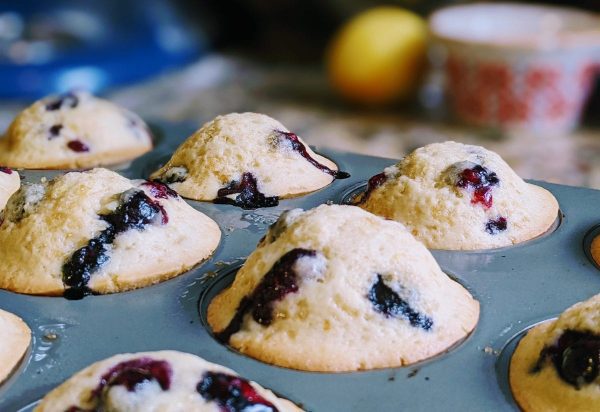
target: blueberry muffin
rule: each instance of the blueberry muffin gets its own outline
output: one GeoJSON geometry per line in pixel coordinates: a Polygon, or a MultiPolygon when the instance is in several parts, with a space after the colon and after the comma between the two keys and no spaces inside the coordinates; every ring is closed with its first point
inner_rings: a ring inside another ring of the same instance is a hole
{"type": "Polygon", "coordinates": [[[19,189],[20,185],[20,179],[19,174],[15,171],[7,167],[0,166],[0,211],[4,208],[10,196],[19,189]]]}
{"type": "Polygon", "coordinates": [[[35,412],[78,411],[113,411],[142,412],[152,411],[171,412],[239,412],[243,411],[270,412],[298,412],[302,410],[289,401],[276,396],[270,391],[222,366],[210,363],[194,355],[175,351],[161,351],[116,355],[93,364],[77,373],[45,396],[40,404],[36,407],[35,412]]]}
{"type": "Polygon", "coordinates": [[[27,325],[18,317],[13,314],[0,309],[0,384],[5,381],[23,358],[29,347],[31,339],[31,332],[27,325]]]}
{"type": "Polygon", "coordinates": [[[412,234],[429,248],[455,250],[472,250],[508,246],[534,238],[546,232],[558,217],[558,203],[552,194],[541,187],[524,182],[497,154],[481,147],[452,142],[446,142],[427,145],[414,151],[399,162],[370,179],[365,193],[358,200],[358,205],[364,209],[380,216],[402,222],[412,234]]]}
{"type": "Polygon", "coordinates": [[[566,310],[558,319],[545,322],[531,329],[519,343],[510,363],[510,383],[514,397],[522,410],[528,412],[545,411],[600,411],[600,293],[586,301],[578,303],[566,310]]]}
{"type": "Polygon", "coordinates": [[[154,173],[150,178],[167,184],[183,196],[190,199],[232,204],[247,209],[278,205],[278,199],[301,195],[324,187],[335,179],[348,177],[348,173],[340,172],[333,162],[313,152],[298,136],[287,129],[279,122],[263,114],[251,113],[234,113],[217,117],[203,126],[180,146],[166,165],[154,173]]]}
{"type": "Polygon", "coordinates": [[[152,142],[150,133],[144,122],[136,115],[107,101],[83,92],[71,92],[63,95],[47,97],[34,103],[15,118],[0,141],[0,163],[14,168],[42,169],[90,168],[96,166],[114,164],[131,160],[152,149],[152,142]]]}
{"type": "Polygon", "coordinates": [[[3,213],[3,222],[0,226],[0,288],[28,294],[59,295],[64,293],[66,297],[76,298],[88,293],[109,293],[142,287],[176,276],[210,256],[219,243],[220,230],[214,221],[191,207],[170,188],[157,182],[131,181],[114,172],[104,169],[95,169],[87,172],[70,172],[52,180],[37,184],[25,183],[10,199],[3,213]]]}
{"type": "Polygon", "coordinates": [[[428,358],[447,350],[470,333],[478,322],[479,304],[464,288],[444,274],[429,251],[398,223],[380,218],[353,206],[323,205],[305,212],[297,209],[284,213],[272,227],[238,272],[232,285],[213,299],[208,308],[208,321],[217,339],[250,356],[268,363],[301,370],[336,372],[402,366],[428,358]]]}

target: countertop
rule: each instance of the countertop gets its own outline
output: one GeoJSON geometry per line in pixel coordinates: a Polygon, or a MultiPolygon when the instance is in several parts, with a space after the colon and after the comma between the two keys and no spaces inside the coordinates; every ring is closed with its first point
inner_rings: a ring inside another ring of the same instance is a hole
{"type": "MultiPolygon", "coordinates": [[[[600,129],[581,127],[569,135],[547,136],[536,136],[523,131],[495,131],[470,128],[454,121],[442,104],[432,109],[423,108],[440,97],[426,90],[419,103],[378,110],[350,106],[337,99],[329,88],[324,71],[318,67],[311,68],[261,64],[238,56],[224,55],[212,55],[184,68],[135,85],[108,93],[108,98],[136,112],[145,118],[188,123],[199,126],[216,115],[238,111],[256,111],[272,116],[313,145],[390,158],[400,158],[413,149],[432,142],[450,140],[482,145],[499,153],[522,177],[570,185],[600,188],[600,129]]],[[[3,104],[0,108],[0,128],[4,129],[23,105],[3,104]]]]}

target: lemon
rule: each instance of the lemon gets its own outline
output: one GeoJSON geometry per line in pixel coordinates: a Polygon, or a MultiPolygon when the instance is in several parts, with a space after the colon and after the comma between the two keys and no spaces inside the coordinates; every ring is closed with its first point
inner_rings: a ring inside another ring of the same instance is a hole
{"type": "Polygon", "coordinates": [[[334,88],[348,99],[369,104],[377,104],[406,98],[412,94],[418,83],[425,59],[427,36],[427,25],[421,17],[407,10],[397,7],[382,6],[373,8],[359,14],[344,25],[334,38],[327,51],[327,67],[330,80],[334,88]]]}

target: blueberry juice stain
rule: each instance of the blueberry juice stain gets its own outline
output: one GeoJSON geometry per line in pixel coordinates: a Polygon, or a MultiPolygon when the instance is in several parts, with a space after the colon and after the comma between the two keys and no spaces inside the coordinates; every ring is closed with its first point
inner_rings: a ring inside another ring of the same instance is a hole
{"type": "Polygon", "coordinates": [[[141,189],[130,194],[126,192],[120,196],[124,199],[114,212],[98,216],[107,223],[108,227],[97,236],[89,240],[87,245],[77,250],[62,267],[62,279],[65,286],[64,297],[74,301],[92,293],[88,286],[91,275],[109,260],[107,245],[112,244],[117,235],[132,229],[143,230],[145,226],[151,223],[157,215],[161,213],[163,223],[165,222],[166,214],[160,204],[149,198],[141,189]]]}
{"type": "Polygon", "coordinates": [[[68,407],[67,412],[96,412],[104,410],[104,398],[111,387],[118,386],[124,386],[128,392],[135,392],[139,384],[150,381],[156,381],[162,390],[167,391],[170,389],[172,376],[172,369],[169,363],[163,360],[155,360],[148,357],[143,357],[122,362],[114,366],[101,376],[99,384],[92,391],[90,397],[90,401],[94,402],[93,409],[85,409],[75,406],[68,407]]]}
{"type": "Polygon", "coordinates": [[[142,186],[147,187],[152,195],[156,198],[164,199],[173,198],[178,198],[179,196],[177,192],[165,184],[159,181],[153,180],[155,181],[147,181],[141,184],[142,186]]]}
{"type": "Polygon", "coordinates": [[[383,172],[378,174],[371,177],[368,181],[366,189],[362,196],[358,197],[357,195],[357,200],[356,204],[362,204],[366,202],[372,192],[384,184],[387,180],[387,175],[383,172]]]}
{"type": "Polygon", "coordinates": [[[308,256],[312,257],[316,256],[316,251],[299,248],[295,248],[283,255],[264,276],[253,292],[248,296],[244,297],[241,301],[234,316],[227,327],[220,332],[216,333],[216,339],[224,343],[228,343],[232,335],[238,332],[241,328],[244,316],[250,312],[255,321],[263,326],[267,326],[271,324],[273,320],[273,307],[274,303],[281,300],[290,293],[294,293],[298,291],[298,274],[294,269],[294,265],[298,259],[308,256]]]}
{"type": "Polygon", "coordinates": [[[275,132],[279,135],[279,142],[285,141],[289,144],[292,150],[298,153],[306,160],[319,170],[332,176],[336,179],[342,179],[349,178],[350,174],[346,172],[331,169],[310,156],[306,147],[299,139],[295,133],[276,130],[275,132]]]}
{"type": "Polygon", "coordinates": [[[279,412],[276,407],[257,392],[248,381],[242,378],[224,373],[210,371],[205,373],[202,379],[196,387],[197,391],[205,400],[209,401],[216,402],[219,407],[220,412],[279,412]]]}

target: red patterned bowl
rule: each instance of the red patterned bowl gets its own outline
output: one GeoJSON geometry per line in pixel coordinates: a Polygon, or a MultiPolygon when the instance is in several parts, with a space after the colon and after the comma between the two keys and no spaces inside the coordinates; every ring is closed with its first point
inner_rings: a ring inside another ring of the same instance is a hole
{"type": "Polygon", "coordinates": [[[434,40],[442,44],[447,51],[446,74],[447,90],[455,111],[460,118],[471,124],[496,127],[519,127],[538,132],[562,133],[576,127],[583,106],[592,86],[595,75],[600,72],[600,18],[596,15],[575,9],[505,3],[477,4],[448,7],[435,12],[430,18],[429,23],[434,40]]]}

